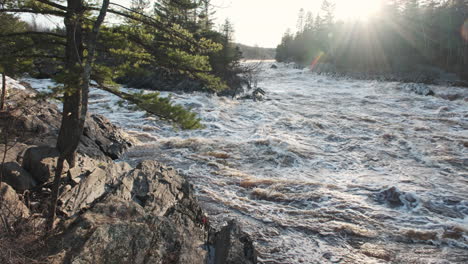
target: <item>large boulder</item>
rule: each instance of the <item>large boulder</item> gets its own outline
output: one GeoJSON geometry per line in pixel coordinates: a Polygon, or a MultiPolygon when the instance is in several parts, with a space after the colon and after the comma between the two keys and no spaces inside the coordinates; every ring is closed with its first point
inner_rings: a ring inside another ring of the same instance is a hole
{"type": "Polygon", "coordinates": [[[192,187],[185,178],[177,174],[175,170],[154,161],[144,161],[133,169],[124,163],[111,163],[93,171],[70,190],[62,194],[59,209],[71,218],[61,223],[62,231],[46,243],[49,250],[46,252],[49,263],[139,263],[189,263],[194,264],[217,263],[256,263],[256,255],[250,238],[240,230],[238,224],[234,222],[217,233],[210,228],[206,217],[194,196],[192,187]],[[216,262],[210,257],[211,255],[216,257],[216,262]]]}
{"type": "Polygon", "coordinates": [[[77,156],[77,166],[68,171],[68,177],[70,188],[62,193],[59,198],[59,210],[65,215],[70,217],[88,208],[94,204],[102,197],[106,195],[112,188],[114,186],[122,181],[122,176],[132,169],[128,164],[123,162],[118,164],[111,162],[103,164],[104,163],[82,156],[77,156]]]}
{"type": "Polygon", "coordinates": [[[59,197],[59,201],[62,203],[61,210],[64,213],[69,216],[73,215],[92,204],[95,200],[99,198],[106,193],[106,172],[100,168],[96,168],[76,186],[71,189],[71,190],[64,193],[59,197]]]}
{"type": "Polygon", "coordinates": [[[49,241],[49,245],[54,245],[54,241],[64,241],[64,243],[56,244],[51,257],[53,263],[63,263],[66,256],[70,263],[204,263],[208,252],[204,247],[208,233],[205,228],[203,220],[205,216],[193,195],[192,189],[188,182],[173,169],[156,162],[144,161],[133,170],[124,165],[117,165],[122,169],[113,169],[101,168],[94,171],[73,188],[61,196],[62,202],[59,209],[70,215],[79,211],[83,213],[64,223],[64,230],[62,234],[49,241]]]}
{"type": "MultiPolygon", "coordinates": [[[[22,167],[31,174],[36,181],[40,183],[44,183],[48,182],[52,180],[55,174],[57,162],[59,156],[59,152],[56,148],[45,146],[40,146],[38,147],[32,147],[26,150],[23,159],[22,167]]],[[[65,174],[68,170],[68,166],[67,162],[64,162],[64,167],[62,173],[65,174]]]]}
{"type": "Polygon", "coordinates": [[[93,114],[88,117],[85,123],[85,127],[79,148],[80,152],[94,158],[99,158],[102,154],[113,159],[117,159],[132,145],[128,137],[121,129],[114,125],[107,119],[100,115],[93,114]]]}
{"type": "Polygon", "coordinates": [[[3,166],[3,181],[13,187],[17,192],[21,193],[27,190],[34,188],[37,184],[36,180],[24,169],[16,162],[6,162],[3,166]]]}

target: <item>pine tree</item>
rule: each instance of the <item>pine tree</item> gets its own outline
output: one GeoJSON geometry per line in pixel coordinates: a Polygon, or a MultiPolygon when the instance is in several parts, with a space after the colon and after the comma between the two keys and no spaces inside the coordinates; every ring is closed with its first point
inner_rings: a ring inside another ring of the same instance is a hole
{"type": "Polygon", "coordinates": [[[7,90],[6,83],[6,75],[14,77],[19,73],[21,73],[29,69],[32,65],[32,60],[24,56],[31,52],[32,52],[33,43],[30,39],[18,37],[18,33],[27,31],[28,25],[17,17],[9,14],[0,13],[0,24],[2,25],[0,28],[0,70],[2,77],[2,85],[0,97],[0,110],[4,110],[7,90]]]}
{"type": "MultiPolygon", "coordinates": [[[[69,163],[70,167],[74,166],[76,152],[83,130],[87,112],[89,85],[92,76],[104,79],[116,65],[95,65],[96,46],[106,44],[98,41],[98,34],[104,32],[108,39],[125,39],[124,44],[130,40],[133,45],[107,50],[113,52],[124,54],[128,57],[137,57],[137,60],[144,60],[150,63],[161,60],[161,65],[170,69],[204,81],[212,89],[221,89],[226,86],[220,79],[212,75],[208,57],[201,54],[219,50],[220,46],[208,40],[196,40],[192,34],[177,24],[168,25],[141,12],[143,10],[117,9],[109,8],[110,0],[103,0],[101,6],[92,5],[82,0],[67,0],[67,6],[63,6],[61,2],[54,2],[49,0],[10,1],[0,7],[0,13],[16,12],[44,14],[64,17],[65,35],[45,32],[20,32],[15,34],[22,37],[39,35],[48,38],[53,37],[61,39],[53,45],[58,46],[64,45],[63,57],[63,71],[57,75],[56,81],[63,84],[63,110],[62,121],[57,142],[57,148],[60,153],[55,174],[48,220],[48,229],[53,228],[56,203],[60,182],[61,173],[65,160],[69,163]],[[102,27],[107,11],[146,26],[142,32],[138,27],[128,26],[119,27],[115,30],[108,30],[102,27]],[[163,51],[159,55],[153,48],[154,35],[156,32],[164,36],[168,45],[156,51],[163,51]],[[97,12],[97,17],[93,16],[93,12],[97,12]],[[126,32],[118,31],[125,28],[126,32]]],[[[180,106],[171,105],[169,99],[158,99],[157,95],[139,96],[135,95],[134,102],[144,109],[161,117],[176,122],[180,122],[182,127],[193,128],[198,127],[199,122],[193,114],[182,110],[180,106]]],[[[1,41],[0,45],[8,45],[8,42],[1,41]]],[[[43,51],[48,52],[50,48],[43,51]]],[[[0,37],[10,37],[4,35],[0,37]]],[[[41,53],[42,56],[48,55],[41,53]]]]}
{"type": "Polygon", "coordinates": [[[298,13],[298,17],[296,25],[297,33],[297,34],[301,34],[304,30],[305,16],[304,12],[305,12],[303,8],[301,8],[298,13]]]}

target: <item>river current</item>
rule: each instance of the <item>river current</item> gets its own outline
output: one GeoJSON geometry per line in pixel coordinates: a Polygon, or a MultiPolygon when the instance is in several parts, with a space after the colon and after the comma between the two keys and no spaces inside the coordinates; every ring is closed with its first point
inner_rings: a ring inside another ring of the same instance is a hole
{"type": "MultiPolygon", "coordinates": [[[[155,159],[174,167],[189,178],[212,223],[218,227],[233,217],[238,220],[255,241],[261,263],[468,263],[468,99],[468,89],[438,86],[430,86],[437,96],[422,96],[407,91],[402,83],[355,80],[317,75],[306,70],[299,70],[280,64],[278,69],[270,69],[270,64],[265,62],[258,85],[267,92],[266,100],[258,102],[213,96],[200,93],[188,94],[171,94],[174,101],[198,112],[207,128],[195,131],[184,131],[120,104],[115,96],[92,89],[90,111],[104,115],[139,140],[138,145],[128,152],[123,160],[133,163],[146,159],[155,159]]],[[[44,87],[50,85],[50,81],[29,79],[33,87],[44,87]]]]}

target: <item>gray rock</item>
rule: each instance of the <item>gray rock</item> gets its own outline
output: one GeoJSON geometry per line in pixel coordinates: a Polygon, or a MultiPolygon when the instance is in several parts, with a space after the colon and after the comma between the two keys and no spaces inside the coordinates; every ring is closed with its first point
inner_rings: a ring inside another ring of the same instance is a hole
{"type": "MultiPolygon", "coordinates": [[[[0,127],[9,127],[11,136],[28,145],[42,145],[55,146],[61,119],[61,114],[56,105],[43,100],[37,100],[31,97],[35,94],[29,91],[15,90],[8,100],[11,104],[9,111],[0,113],[0,127]]],[[[85,129],[78,148],[79,153],[98,159],[104,160],[109,158],[116,159],[131,146],[131,141],[122,130],[112,124],[105,118],[99,115],[91,115],[86,118],[85,129]]]]}
{"type": "Polygon", "coordinates": [[[416,94],[425,96],[434,95],[434,92],[426,85],[422,83],[406,83],[401,86],[401,88],[404,90],[408,92],[416,93],[416,94]]]}
{"type": "Polygon", "coordinates": [[[395,187],[392,187],[377,193],[376,198],[377,201],[381,203],[386,203],[391,207],[396,207],[405,206],[408,208],[413,208],[417,206],[418,206],[419,202],[418,198],[414,196],[414,195],[410,193],[406,193],[399,190],[395,187]]]}
{"type": "MultiPolygon", "coordinates": [[[[37,182],[42,183],[48,182],[52,180],[54,176],[59,153],[57,149],[52,147],[44,146],[38,147],[32,147],[26,150],[25,154],[24,154],[22,167],[32,175],[32,176],[37,182]]],[[[64,167],[62,173],[65,174],[68,170],[68,165],[65,160],[64,167]]]]}
{"type": "Polygon", "coordinates": [[[59,201],[63,204],[60,206],[60,210],[67,215],[71,216],[77,213],[81,210],[88,207],[99,198],[106,193],[106,183],[107,177],[106,172],[100,168],[96,168],[77,185],[67,192],[63,193],[59,198],[59,201]]]}
{"type": "Polygon", "coordinates": [[[21,193],[27,190],[34,188],[37,184],[36,180],[25,170],[16,162],[5,162],[3,169],[3,181],[12,187],[18,192],[21,193]]]}
{"type": "MultiPolygon", "coordinates": [[[[30,214],[29,210],[20,199],[18,195],[12,187],[7,184],[3,183],[2,182],[0,190],[0,201],[2,201],[0,204],[0,211],[2,215],[7,222],[7,227],[10,228],[17,222],[22,220],[23,218],[27,218],[30,214]]],[[[0,226],[5,227],[4,225],[0,225],[0,226]]]]}
{"type": "Polygon", "coordinates": [[[250,264],[257,263],[257,254],[255,248],[254,248],[252,239],[245,233],[241,229],[238,223],[234,220],[229,222],[227,226],[223,227],[218,233],[216,233],[213,241],[214,253],[214,257],[211,263],[216,264],[250,264]]]}
{"type": "Polygon", "coordinates": [[[454,81],[450,84],[453,86],[458,87],[468,87],[468,81],[459,80],[458,81],[454,81]]]}
{"type": "MultiPolygon", "coordinates": [[[[17,142],[16,141],[13,145],[9,144],[8,146],[8,150],[5,157],[5,162],[17,162],[21,164],[22,163],[22,159],[27,148],[31,147],[28,145],[17,142]]],[[[0,144],[0,149],[3,150],[5,149],[5,145],[4,144],[0,144]]],[[[2,150],[2,156],[4,154],[2,150]]]]}
{"type": "Polygon", "coordinates": [[[140,164],[134,169],[128,170],[128,166],[122,165],[118,168],[102,168],[86,177],[61,198],[70,198],[58,207],[69,214],[79,210],[84,213],[64,224],[62,234],[52,239],[48,245],[54,245],[53,241],[64,241],[64,244],[56,244],[52,254],[49,258],[54,263],[63,263],[65,257],[72,263],[204,263],[207,257],[206,243],[208,232],[203,221],[204,215],[200,207],[193,196],[191,187],[185,179],[173,170],[157,162],[145,161],[140,164]]]}
{"type": "Polygon", "coordinates": [[[87,118],[83,134],[79,148],[80,152],[94,158],[99,158],[103,154],[113,159],[118,159],[131,145],[130,141],[118,127],[109,122],[109,120],[100,115],[92,115],[87,118]]]}

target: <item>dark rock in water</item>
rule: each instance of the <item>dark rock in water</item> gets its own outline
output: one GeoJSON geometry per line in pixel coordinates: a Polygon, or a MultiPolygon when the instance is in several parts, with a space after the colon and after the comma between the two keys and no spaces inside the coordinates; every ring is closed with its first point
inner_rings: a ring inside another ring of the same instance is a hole
{"type": "Polygon", "coordinates": [[[36,180],[24,169],[16,162],[5,162],[3,169],[3,181],[14,188],[17,192],[21,193],[27,190],[34,188],[37,184],[36,180]]]}
{"type": "Polygon", "coordinates": [[[400,198],[401,193],[394,187],[392,187],[388,189],[381,192],[377,194],[377,197],[378,201],[382,202],[386,202],[393,206],[397,207],[398,206],[403,206],[403,203],[400,198]]]}
{"type": "Polygon", "coordinates": [[[468,81],[458,80],[459,81],[455,81],[451,83],[452,86],[459,87],[468,87],[468,81]]]}
{"type": "Polygon", "coordinates": [[[264,97],[266,93],[263,89],[259,88],[257,88],[252,92],[253,100],[255,101],[259,101],[263,100],[264,97]]]}
{"type": "Polygon", "coordinates": [[[408,92],[412,92],[418,94],[418,95],[429,96],[433,96],[434,94],[434,93],[427,85],[420,83],[406,83],[401,86],[401,88],[404,90],[408,92]]]}
{"type": "Polygon", "coordinates": [[[303,66],[299,64],[294,64],[293,67],[295,69],[299,69],[300,70],[304,69],[304,66],[303,66]]]}
{"type": "Polygon", "coordinates": [[[257,254],[253,245],[253,242],[249,236],[241,230],[239,224],[234,220],[229,222],[227,226],[223,227],[218,233],[216,233],[213,239],[214,259],[208,263],[219,264],[250,264],[257,263],[257,254]]]}
{"type": "Polygon", "coordinates": [[[278,66],[276,64],[272,64],[270,68],[273,69],[278,69],[278,66]]]}
{"type": "Polygon", "coordinates": [[[407,206],[409,208],[413,208],[417,206],[418,200],[412,194],[406,193],[399,191],[396,187],[392,187],[390,188],[380,192],[376,195],[376,200],[381,203],[386,203],[393,207],[407,206]]]}
{"type": "Polygon", "coordinates": [[[256,101],[261,101],[263,100],[266,93],[263,89],[259,88],[256,88],[251,94],[247,94],[237,99],[242,100],[251,100],[249,99],[256,101]]]}

